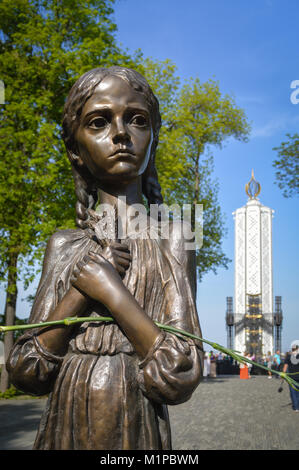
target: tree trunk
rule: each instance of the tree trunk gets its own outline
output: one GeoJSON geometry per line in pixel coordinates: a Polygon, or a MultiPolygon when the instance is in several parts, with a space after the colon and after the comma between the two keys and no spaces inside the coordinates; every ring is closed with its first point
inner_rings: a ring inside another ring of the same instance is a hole
{"type": "Polygon", "coordinates": [[[198,202],[199,194],[199,161],[200,155],[197,155],[197,158],[195,164],[195,181],[194,190],[193,207],[191,223],[192,229],[194,232],[195,226],[195,207],[198,202]]]}
{"type": "Polygon", "coordinates": [[[194,196],[194,203],[195,205],[198,201],[199,193],[199,164],[200,154],[198,154],[196,158],[195,165],[195,179],[194,196]]]}
{"type": "MultiPolygon", "coordinates": [[[[13,254],[15,255],[11,256],[8,265],[8,278],[6,294],[5,317],[5,325],[10,326],[14,324],[16,311],[17,293],[17,264],[18,254],[13,254]]],[[[14,335],[13,331],[4,333],[4,356],[6,361],[14,342],[14,335]]],[[[8,372],[7,371],[5,365],[3,365],[1,375],[0,391],[3,393],[8,389],[10,385],[8,372]]]]}

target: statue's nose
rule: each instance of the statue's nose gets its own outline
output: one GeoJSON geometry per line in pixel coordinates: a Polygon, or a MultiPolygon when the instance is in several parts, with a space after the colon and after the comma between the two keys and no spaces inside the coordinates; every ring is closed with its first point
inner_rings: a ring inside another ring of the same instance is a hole
{"type": "Polygon", "coordinates": [[[113,141],[115,144],[121,142],[129,142],[130,140],[130,136],[128,132],[125,124],[121,118],[116,118],[115,121],[113,128],[113,141]]]}

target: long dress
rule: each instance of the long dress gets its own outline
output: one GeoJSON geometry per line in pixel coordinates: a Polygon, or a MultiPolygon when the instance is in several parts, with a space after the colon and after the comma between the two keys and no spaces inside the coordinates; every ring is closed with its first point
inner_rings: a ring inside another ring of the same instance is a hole
{"type": "MultiPolygon", "coordinates": [[[[7,364],[11,379],[17,388],[34,395],[49,394],[33,449],[86,449],[101,450],[124,449],[171,449],[171,437],[167,406],[181,403],[189,399],[201,379],[203,364],[201,343],[162,331],[152,349],[144,360],[140,361],[131,344],[117,324],[97,322],[74,325],[66,356],[62,357],[55,356],[43,348],[38,339],[38,330],[28,330],[14,345],[7,364]]],[[[201,336],[195,304],[196,286],[194,252],[184,250],[181,240],[141,239],[126,239],[132,256],[132,261],[123,281],[145,312],[155,321],[180,328],[201,336]]],[[[29,321],[33,323],[45,321],[70,287],[70,277],[75,264],[89,251],[102,251],[90,229],[60,231],[52,236],[47,247],[42,275],[29,321]]],[[[95,302],[87,312],[87,316],[105,315],[109,314],[103,305],[95,302]]]]}
{"type": "Polygon", "coordinates": [[[203,377],[208,377],[210,374],[210,358],[208,354],[206,353],[204,357],[204,366],[203,377]]]}

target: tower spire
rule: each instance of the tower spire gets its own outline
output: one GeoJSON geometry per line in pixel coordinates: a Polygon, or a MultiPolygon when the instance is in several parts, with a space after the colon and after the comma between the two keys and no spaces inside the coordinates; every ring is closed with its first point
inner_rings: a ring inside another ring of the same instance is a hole
{"type": "Polygon", "coordinates": [[[259,194],[261,190],[261,186],[260,183],[255,180],[254,174],[254,170],[252,169],[250,181],[245,185],[245,191],[249,198],[252,199],[256,199],[259,194]]]}

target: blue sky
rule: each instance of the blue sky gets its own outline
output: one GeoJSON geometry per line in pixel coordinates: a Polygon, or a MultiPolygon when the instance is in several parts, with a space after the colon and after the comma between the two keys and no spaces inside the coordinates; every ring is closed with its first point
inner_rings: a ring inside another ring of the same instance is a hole
{"type": "MultiPolygon", "coordinates": [[[[285,140],[285,133],[297,133],[299,125],[299,105],[292,104],[290,100],[291,91],[290,85],[293,80],[299,79],[298,32],[299,3],[295,0],[253,0],[249,1],[233,0],[184,0],[116,0],[115,19],[118,26],[117,39],[132,52],[140,47],[145,55],[160,60],[169,59],[176,63],[178,76],[184,79],[198,77],[203,81],[213,78],[219,81],[221,92],[234,95],[238,105],[244,109],[252,126],[252,132],[248,144],[228,141],[223,150],[214,150],[215,172],[220,184],[219,200],[226,219],[228,234],[222,245],[226,253],[232,260],[234,256],[234,224],[232,212],[246,203],[247,199],[244,189],[245,183],[249,180],[252,167],[262,187],[260,202],[274,209],[273,228],[273,273],[274,295],[281,295],[284,316],[283,337],[283,350],[289,349],[291,341],[299,338],[298,291],[298,199],[285,199],[274,182],[274,170],[272,165],[275,155],[273,148],[285,140]]],[[[234,271],[232,262],[228,270],[221,269],[217,275],[207,274],[198,288],[198,310],[204,337],[226,345],[225,311],[226,307],[226,296],[234,295],[234,271]]]]}
{"type": "MultiPolygon", "coordinates": [[[[161,60],[170,59],[176,64],[178,76],[183,80],[198,77],[203,81],[213,78],[219,81],[221,92],[235,95],[236,103],[244,109],[252,126],[252,133],[249,142],[245,144],[230,140],[222,150],[214,149],[215,174],[220,184],[219,200],[226,219],[228,234],[223,243],[224,252],[233,260],[234,254],[234,225],[232,212],[246,203],[247,199],[244,188],[250,177],[252,167],[262,187],[259,201],[275,210],[273,222],[273,268],[274,295],[281,295],[284,316],[283,337],[283,350],[288,349],[292,341],[299,338],[298,299],[298,256],[297,243],[299,227],[298,218],[298,199],[285,199],[274,183],[274,170],[272,165],[275,155],[273,148],[285,140],[285,133],[297,133],[299,125],[299,106],[291,103],[291,81],[299,79],[298,34],[299,1],[295,0],[225,0],[149,0],[116,0],[114,17],[118,27],[117,40],[131,52],[140,48],[146,56],[161,60]]],[[[221,269],[217,275],[207,274],[198,288],[198,310],[204,337],[226,345],[225,311],[226,307],[226,296],[234,295],[234,271],[232,262],[228,270],[221,269]]],[[[28,317],[30,308],[22,299],[32,291],[24,293],[20,285],[17,316],[28,317]]],[[[0,313],[4,305],[3,291],[0,300],[0,313]]]]}

